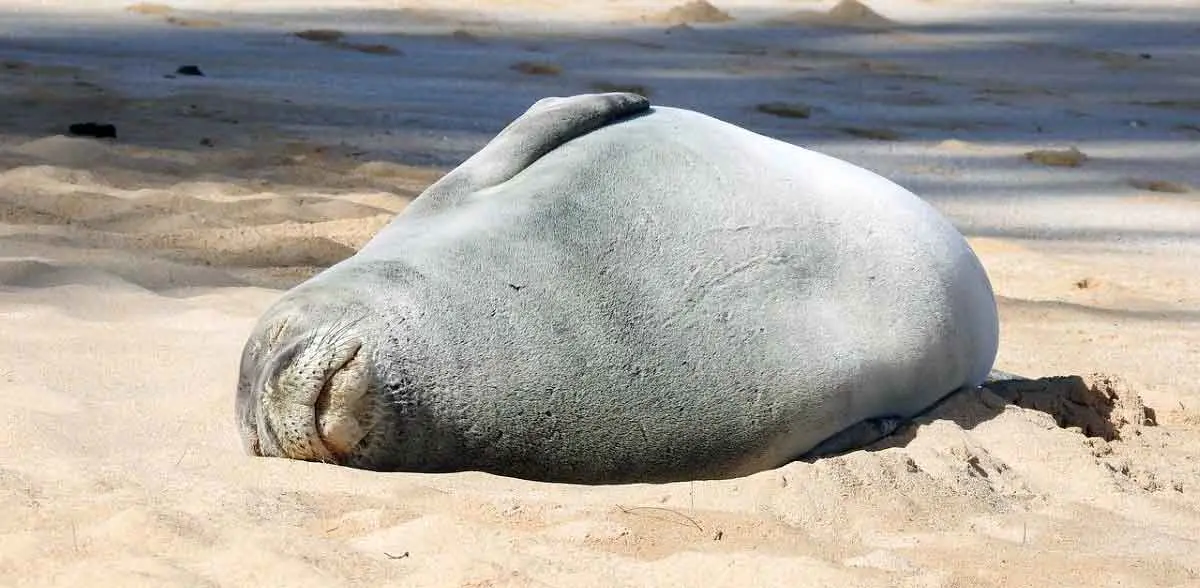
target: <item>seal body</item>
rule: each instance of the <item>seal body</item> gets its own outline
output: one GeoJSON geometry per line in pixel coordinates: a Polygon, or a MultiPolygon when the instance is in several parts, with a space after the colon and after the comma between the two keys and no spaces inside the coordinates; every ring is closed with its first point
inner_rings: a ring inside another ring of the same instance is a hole
{"type": "Polygon", "coordinates": [[[238,421],[248,452],[379,470],[433,472],[475,470],[536,480],[582,483],[659,482],[733,477],[783,465],[866,423],[899,422],[917,415],[951,392],[984,381],[999,345],[996,305],[986,273],[965,240],[937,211],[910,192],[867,170],[691,111],[650,105],[640,95],[600,94],[541,100],[465,163],[432,186],[355,255],[290,290],[263,316],[244,351],[237,403],[238,421]]]}

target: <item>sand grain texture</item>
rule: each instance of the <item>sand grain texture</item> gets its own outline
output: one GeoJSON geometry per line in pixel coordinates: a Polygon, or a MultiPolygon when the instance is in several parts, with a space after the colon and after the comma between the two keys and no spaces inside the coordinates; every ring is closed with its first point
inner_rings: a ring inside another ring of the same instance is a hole
{"type": "Polygon", "coordinates": [[[1200,151],[1181,81],[1200,76],[1200,8],[1173,1],[1090,3],[876,0],[869,3],[735,0],[681,5],[668,21],[634,23],[646,15],[669,15],[673,3],[620,0],[613,3],[378,0],[260,0],[253,8],[222,1],[52,3],[2,0],[5,57],[0,72],[0,443],[0,586],[729,586],[1195,586],[1200,580],[1200,377],[1200,207],[1195,197],[1200,151]],[[922,418],[868,449],[734,480],[595,488],[530,483],[474,473],[435,476],[375,473],[243,456],[232,418],[240,348],[259,314],[286,289],[354,252],[419,193],[540,97],[626,87],[864,165],[924,195],[967,235],[992,278],[1002,314],[999,368],[1034,378],[953,396],[922,418]],[[67,125],[92,120],[117,125],[117,141],[67,137],[67,125]],[[1028,152],[1070,144],[1088,161],[1069,153],[1028,161],[1028,152]],[[197,64],[207,76],[165,78],[181,64],[197,64]],[[1114,77],[1098,54],[1131,56],[1114,77]],[[815,28],[755,26],[774,18],[815,28]]]}
{"type": "Polygon", "coordinates": [[[768,23],[776,25],[798,25],[866,29],[876,31],[888,30],[896,26],[895,22],[872,9],[869,5],[855,0],[841,0],[825,12],[806,9],[793,12],[770,19],[768,23]]]}

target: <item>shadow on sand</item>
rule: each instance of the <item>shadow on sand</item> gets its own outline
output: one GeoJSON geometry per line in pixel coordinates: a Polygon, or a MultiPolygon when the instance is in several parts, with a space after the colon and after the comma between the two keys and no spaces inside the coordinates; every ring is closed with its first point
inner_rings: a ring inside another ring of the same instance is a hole
{"type": "Polygon", "coordinates": [[[865,423],[839,434],[799,460],[808,463],[861,450],[871,452],[906,446],[915,439],[920,429],[937,421],[950,421],[965,430],[970,430],[1014,407],[1042,412],[1049,416],[1058,427],[1078,432],[1088,438],[1117,441],[1130,434],[1136,435],[1140,427],[1157,425],[1156,413],[1119,377],[1102,374],[1059,376],[1031,379],[993,371],[992,377],[981,386],[952,393],[913,419],[899,423],[895,430],[879,439],[880,427],[874,423],[865,423]]]}
{"type": "MultiPolygon", "coordinates": [[[[1070,5],[1027,16],[988,15],[929,24],[893,22],[877,27],[839,26],[803,21],[771,24],[781,9],[747,9],[731,22],[672,26],[642,22],[591,25],[535,21],[453,12],[327,10],[284,13],[141,11],[90,22],[51,13],[9,13],[1,17],[0,120],[9,146],[64,133],[72,122],[106,122],[119,129],[107,166],[138,173],[145,185],[169,188],[182,179],[231,183],[255,190],[341,192],[375,190],[411,199],[440,173],[462,161],[534,101],[545,96],[624,89],[644,91],[655,103],[696,109],[764,134],[829,153],[879,172],[934,202],[952,205],[949,214],[967,235],[1047,241],[1129,239],[1195,243],[1198,233],[1189,226],[1162,226],[1136,216],[1124,224],[1076,222],[1072,208],[1051,228],[994,220],[997,210],[1019,210],[1038,202],[1130,198],[1145,192],[1129,185],[1130,177],[1200,186],[1200,169],[1186,164],[1200,155],[1199,102],[1194,98],[1200,78],[1200,9],[1108,11],[1070,5]],[[1078,167],[1043,167],[1021,157],[1028,149],[1081,144],[1090,159],[1078,167]],[[361,174],[362,164],[400,164],[388,174],[361,174]],[[203,77],[175,73],[183,65],[197,65],[203,77]],[[149,147],[157,156],[132,156],[149,147]]],[[[35,153],[8,153],[9,168],[46,164],[88,170],[92,160],[56,161],[35,153]]],[[[299,257],[295,264],[318,269],[353,251],[345,246],[335,255],[299,257]]],[[[283,220],[312,224],[346,217],[310,211],[283,220]]],[[[1154,195],[1171,203],[1195,203],[1195,193],[1154,195]]],[[[215,262],[239,268],[246,256],[228,256],[215,262]]],[[[390,211],[379,207],[354,212],[361,218],[390,211]]]]}

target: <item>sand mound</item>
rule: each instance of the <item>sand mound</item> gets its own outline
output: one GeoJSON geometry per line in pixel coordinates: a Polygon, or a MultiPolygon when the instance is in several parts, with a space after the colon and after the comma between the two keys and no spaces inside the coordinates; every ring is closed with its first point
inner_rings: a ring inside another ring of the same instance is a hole
{"type": "MultiPolygon", "coordinates": [[[[63,136],[59,135],[34,140],[8,148],[0,154],[11,162],[6,170],[0,173],[0,178],[23,174],[44,174],[47,181],[62,184],[67,183],[89,185],[94,181],[115,187],[140,187],[154,183],[155,178],[184,172],[188,166],[154,151],[104,140],[63,136]]],[[[22,180],[31,185],[37,185],[30,176],[22,180]]]]}
{"type": "Polygon", "coordinates": [[[3,271],[3,285],[20,288],[79,286],[162,292],[184,288],[256,285],[283,289],[351,255],[414,196],[443,172],[378,162],[364,164],[307,146],[298,157],[294,145],[271,151],[228,150],[194,154],[61,136],[55,136],[12,144],[0,153],[10,166],[0,173],[0,228],[11,227],[3,238],[7,254],[15,256],[3,271]],[[244,179],[229,176],[246,168],[256,170],[244,179]],[[330,186],[335,192],[321,191],[320,186],[330,186]],[[29,259],[54,260],[37,264],[29,259]]]}
{"type": "Polygon", "coordinates": [[[866,5],[856,0],[842,0],[827,12],[827,17],[831,22],[854,26],[889,26],[895,23],[891,20],[879,14],[866,5]]]}
{"type": "Polygon", "coordinates": [[[9,150],[12,153],[36,158],[45,162],[58,165],[84,167],[98,164],[113,158],[113,146],[109,143],[94,139],[80,138],[56,135],[27,142],[9,150]]]}
{"type": "Polygon", "coordinates": [[[734,21],[733,17],[705,0],[693,0],[693,1],[673,7],[664,12],[648,17],[647,21],[671,25],[693,24],[700,23],[718,23],[734,21]]]}
{"type": "Polygon", "coordinates": [[[766,22],[772,25],[794,25],[883,30],[894,28],[897,24],[890,19],[876,12],[868,6],[856,0],[842,0],[826,12],[803,10],[770,19],[766,22]]]}
{"type": "Polygon", "coordinates": [[[311,268],[324,268],[339,262],[354,254],[355,249],[326,237],[303,235],[265,235],[261,232],[230,231],[226,232],[211,232],[165,236],[156,240],[164,255],[176,257],[181,260],[198,261],[207,265],[252,268],[294,267],[311,268]]]}
{"type": "MultiPolygon", "coordinates": [[[[1086,502],[1107,510],[1098,520],[1119,520],[1131,504],[1150,505],[1150,495],[1182,499],[1186,488],[1200,481],[1200,473],[1153,457],[1170,434],[1153,427],[1153,414],[1119,377],[1097,374],[990,383],[987,388],[956,394],[891,437],[863,450],[806,463],[796,463],[752,478],[773,480],[773,486],[760,488],[759,500],[765,513],[788,526],[802,528],[819,540],[843,541],[852,536],[870,546],[889,549],[912,545],[913,537],[954,529],[970,529],[1006,543],[1035,543],[1055,526],[1047,521],[1028,526],[1025,514],[1041,505],[1086,502]]],[[[923,544],[923,549],[954,550],[953,540],[939,546],[923,544]]],[[[886,550],[874,558],[895,563],[886,550]]]]}
{"type": "Polygon", "coordinates": [[[201,287],[205,288],[245,286],[247,281],[215,268],[199,267],[146,256],[131,255],[100,249],[69,262],[30,257],[0,258],[0,287],[35,289],[40,288],[67,287],[79,288],[84,301],[72,303],[72,308],[77,310],[91,307],[104,308],[106,301],[93,295],[99,289],[109,292],[160,292],[183,288],[201,287]]]}
{"type": "Polygon", "coordinates": [[[979,149],[978,145],[967,141],[952,138],[940,141],[933,147],[936,149],[952,152],[967,152],[979,149]]]}
{"type": "Polygon", "coordinates": [[[172,6],[164,4],[143,2],[127,6],[125,10],[132,13],[141,15],[162,17],[165,23],[186,28],[216,28],[222,26],[222,22],[206,18],[194,18],[183,16],[178,16],[178,10],[172,6]]]}
{"type": "Polygon", "coordinates": [[[4,259],[0,257],[0,286],[27,288],[40,288],[64,285],[77,285],[124,288],[128,287],[129,283],[109,273],[93,268],[68,265],[40,259],[26,258],[4,259]]]}
{"type": "Polygon", "coordinates": [[[426,186],[439,179],[444,172],[384,161],[369,161],[359,165],[352,170],[352,174],[373,178],[382,179],[390,181],[400,180],[410,183],[415,178],[422,186],[426,186]]]}
{"type": "Polygon", "coordinates": [[[194,229],[232,228],[250,224],[267,225],[292,222],[315,223],[342,219],[367,218],[382,214],[391,214],[392,210],[330,197],[290,195],[255,195],[215,200],[189,195],[173,189],[129,191],[111,188],[98,181],[85,188],[87,181],[96,179],[93,174],[46,166],[19,168],[0,175],[0,185],[8,189],[0,197],[0,221],[16,224],[36,223],[77,226],[102,231],[138,234],[152,234],[194,229]],[[29,184],[30,179],[38,179],[39,183],[29,184]]]}
{"type": "Polygon", "coordinates": [[[169,5],[157,3],[144,2],[140,2],[126,6],[126,10],[133,13],[148,15],[161,16],[167,15],[174,12],[174,8],[169,5]]]}
{"type": "Polygon", "coordinates": [[[494,27],[497,23],[487,11],[452,9],[440,9],[409,7],[403,7],[396,9],[390,9],[386,11],[389,16],[393,16],[404,22],[409,23],[427,25],[437,25],[461,27],[494,27]]]}
{"type": "Polygon", "coordinates": [[[104,230],[125,232],[158,233],[203,228],[231,228],[251,224],[268,225],[288,222],[315,223],[338,219],[365,218],[387,213],[389,211],[330,198],[289,196],[257,197],[231,202],[217,202],[164,192],[133,199],[122,199],[102,216],[84,220],[85,225],[104,230]]]}
{"type": "Polygon", "coordinates": [[[1072,376],[1046,378],[1035,380],[1007,380],[988,384],[986,388],[1008,403],[1044,412],[1052,416],[1059,427],[1076,429],[1087,437],[1097,437],[1109,441],[1120,439],[1122,432],[1156,424],[1154,412],[1145,406],[1140,396],[1130,390],[1127,384],[1118,377],[1100,374],[1094,374],[1088,377],[1072,376]]]}

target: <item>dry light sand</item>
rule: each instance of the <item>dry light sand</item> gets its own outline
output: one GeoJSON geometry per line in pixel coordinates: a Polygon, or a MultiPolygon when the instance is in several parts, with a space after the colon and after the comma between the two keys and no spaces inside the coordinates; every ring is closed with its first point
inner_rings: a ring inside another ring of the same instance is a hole
{"type": "Polygon", "coordinates": [[[1193,0],[877,0],[869,6],[813,0],[698,2],[680,6],[650,0],[470,2],[180,0],[172,4],[4,0],[0,25],[0,547],[0,586],[1200,586],[1200,140],[1200,6],[1193,0]],[[351,253],[428,185],[538,98],[607,88],[635,88],[658,103],[690,107],[875,169],[928,198],[968,235],[991,274],[1000,302],[1003,338],[997,368],[1028,376],[1077,376],[955,397],[928,417],[869,450],[729,481],[594,488],[530,483],[474,473],[437,476],[373,473],[241,455],[232,416],[237,361],[251,323],[283,290],[351,253]],[[116,124],[116,141],[67,136],[67,125],[84,122],[116,124]],[[175,75],[181,65],[197,65],[205,76],[175,75]]]}

